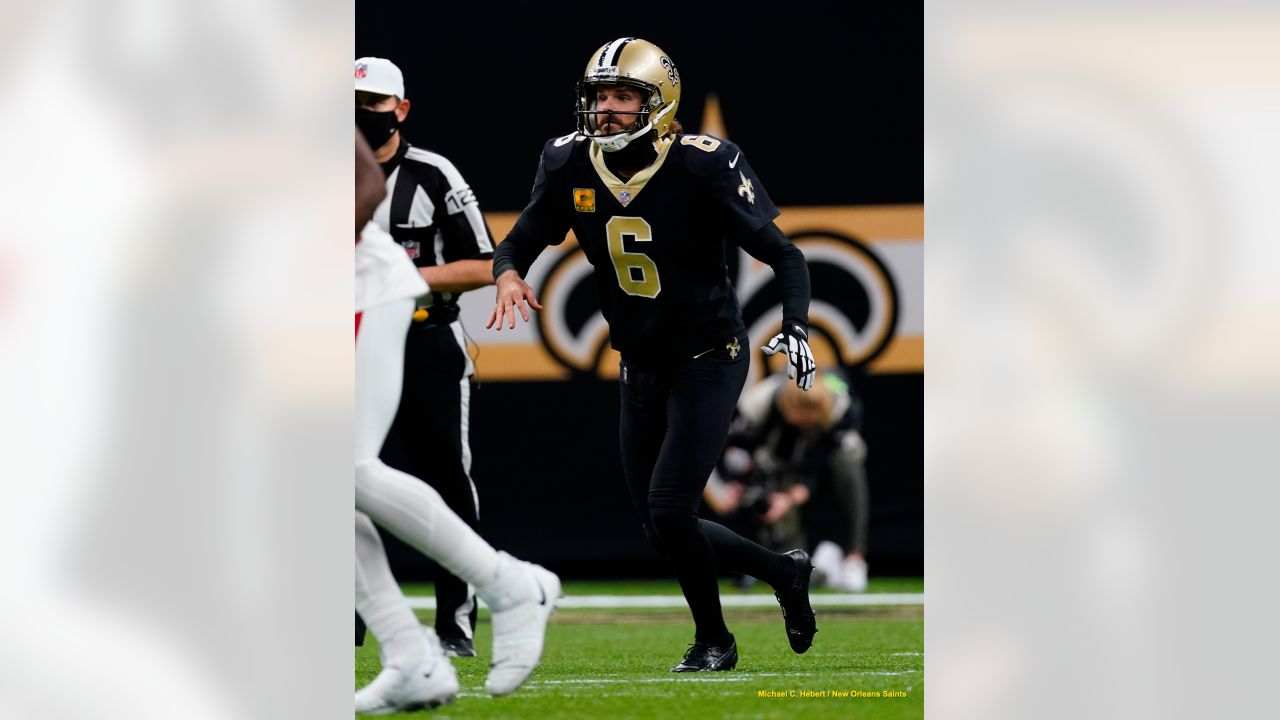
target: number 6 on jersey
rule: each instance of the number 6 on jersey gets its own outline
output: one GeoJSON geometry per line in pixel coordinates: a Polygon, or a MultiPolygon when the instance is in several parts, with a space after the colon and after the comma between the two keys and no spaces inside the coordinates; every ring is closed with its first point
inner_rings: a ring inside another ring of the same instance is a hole
{"type": "Polygon", "coordinates": [[[620,288],[629,295],[651,298],[656,298],[662,289],[656,264],[647,254],[636,252],[627,252],[624,248],[624,238],[629,237],[636,242],[652,242],[652,228],[644,219],[637,217],[621,217],[615,216],[606,223],[606,234],[611,258],[620,288]]]}

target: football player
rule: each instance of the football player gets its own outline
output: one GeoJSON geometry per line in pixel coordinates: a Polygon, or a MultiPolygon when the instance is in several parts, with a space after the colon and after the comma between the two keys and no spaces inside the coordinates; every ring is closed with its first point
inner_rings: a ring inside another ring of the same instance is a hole
{"type": "MultiPolygon", "coordinates": [[[[406,336],[416,299],[428,288],[402,247],[370,221],[355,239],[355,329],[356,433],[355,456],[355,607],[381,645],[383,668],[377,677],[354,695],[358,714],[384,714],[450,703],[459,691],[456,674],[433,632],[419,624],[391,574],[375,522],[471,584],[492,610],[493,657],[486,687],[491,694],[504,695],[518,688],[540,661],[546,625],[561,590],[557,575],[492,548],[456,515],[433,488],[380,462],[378,455],[399,405],[406,336]]],[[[356,134],[357,222],[367,218],[384,193],[382,174],[363,138],[356,134]]]]}
{"type": "Polygon", "coordinates": [[[515,327],[517,315],[528,323],[529,308],[542,309],[523,276],[544,247],[562,243],[571,228],[594,268],[599,301],[615,349],[620,352],[621,450],[625,478],[651,546],[670,560],[695,620],[695,642],[672,672],[731,670],[739,659],[735,639],[724,623],[718,592],[716,566],[760,578],[776,589],[791,649],[801,654],[811,646],[816,627],[808,596],[812,564],[803,549],[777,554],[696,515],[705,484],[721,450],[748,371],[748,337],[724,258],[736,245],[772,267],[782,286],[783,325],[763,351],[787,353],[789,375],[803,390],[812,386],[815,367],[807,341],[809,282],[804,256],[772,221],[779,214],[739,146],[711,136],[681,134],[676,118],[682,81],[673,60],[653,43],[629,37],[611,41],[592,54],[578,86],[577,131],[545,143],[530,202],[494,256],[497,302],[486,327],[515,327]]]}

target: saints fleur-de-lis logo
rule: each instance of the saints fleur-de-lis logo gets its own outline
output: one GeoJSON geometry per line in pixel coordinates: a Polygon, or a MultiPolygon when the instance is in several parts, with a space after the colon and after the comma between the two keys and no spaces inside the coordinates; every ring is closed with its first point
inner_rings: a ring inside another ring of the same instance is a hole
{"type": "Polygon", "coordinates": [[[740,171],[740,176],[742,183],[737,189],[738,195],[744,197],[753,205],[755,197],[751,180],[747,178],[744,173],[740,171]]]}
{"type": "Polygon", "coordinates": [[[660,58],[660,63],[663,68],[667,69],[669,79],[673,87],[680,85],[678,73],[673,63],[666,57],[664,56],[660,58]]]}
{"type": "Polygon", "coordinates": [[[735,337],[731,342],[726,344],[726,348],[729,352],[731,359],[735,359],[741,349],[742,348],[735,337]]]}

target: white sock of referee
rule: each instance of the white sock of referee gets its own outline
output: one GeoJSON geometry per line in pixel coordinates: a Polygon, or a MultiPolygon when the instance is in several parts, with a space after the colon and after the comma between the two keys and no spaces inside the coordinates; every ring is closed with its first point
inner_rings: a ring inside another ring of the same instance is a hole
{"type": "Polygon", "coordinates": [[[372,521],[363,513],[355,512],[355,606],[361,617],[381,646],[384,666],[396,666],[406,670],[415,666],[422,658],[425,647],[422,636],[423,630],[392,575],[381,540],[372,521]]]}

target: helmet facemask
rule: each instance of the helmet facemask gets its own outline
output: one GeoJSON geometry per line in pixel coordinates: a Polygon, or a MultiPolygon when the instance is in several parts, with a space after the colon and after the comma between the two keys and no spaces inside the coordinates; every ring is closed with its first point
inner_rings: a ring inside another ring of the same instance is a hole
{"type": "Polygon", "coordinates": [[[664,104],[656,88],[646,83],[631,79],[613,76],[580,81],[578,85],[577,118],[577,129],[580,134],[591,139],[606,152],[615,152],[628,146],[631,142],[647,137],[652,140],[657,136],[654,129],[657,120],[670,112],[673,108],[672,104],[664,104]],[[641,98],[641,109],[637,111],[610,111],[604,114],[596,109],[597,88],[601,86],[623,86],[638,90],[641,98]],[[634,119],[634,124],[629,128],[607,134],[601,134],[598,123],[602,115],[611,115],[621,119],[634,119]]]}

